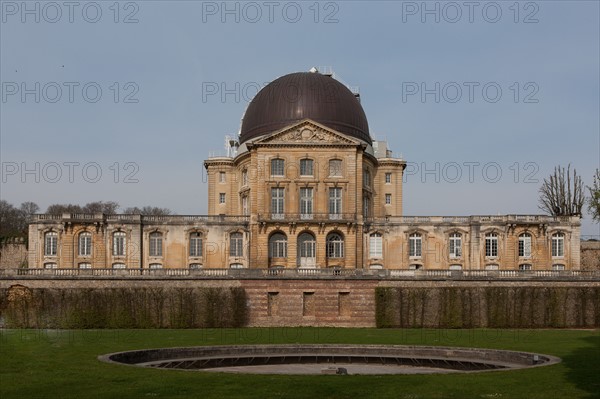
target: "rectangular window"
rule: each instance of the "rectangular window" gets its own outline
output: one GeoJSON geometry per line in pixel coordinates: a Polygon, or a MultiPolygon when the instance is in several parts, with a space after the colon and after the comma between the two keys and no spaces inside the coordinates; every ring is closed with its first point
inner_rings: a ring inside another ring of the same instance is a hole
{"type": "Polygon", "coordinates": [[[271,188],[271,213],[273,219],[284,219],[284,204],[285,200],[284,195],[284,188],[271,188]]]}
{"type": "Polygon", "coordinates": [[[248,197],[249,196],[245,195],[243,196],[242,197],[242,213],[243,215],[247,215],[249,214],[249,210],[248,197]]]}
{"type": "Polygon", "coordinates": [[[284,176],[284,160],[278,158],[276,159],[271,160],[271,176],[284,176]]]}
{"type": "Polygon", "coordinates": [[[390,173],[385,173],[385,183],[387,184],[391,184],[392,180],[392,174],[390,173]]]}
{"type": "Polygon", "coordinates": [[[44,255],[47,256],[56,256],[57,254],[57,238],[58,236],[56,232],[48,232],[50,233],[46,233],[45,238],[44,255]]]}
{"type": "Polygon", "coordinates": [[[363,200],[363,217],[366,218],[370,217],[370,198],[367,196],[369,195],[362,194],[364,195],[363,200]]]}
{"type": "Polygon", "coordinates": [[[123,232],[115,232],[113,236],[113,256],[125,256],[126,234],[123,232]]]}
{"type": "Polygon", "coordinates": [[[385,196],[385,204],[387,205],[391,205],[392,201],[392,195],[388,193],[386,193],[385,196]]]}
{"type": "Polygon", "coordinates": [[[149,255],[154,257],[158,257],[162,256],[163,251],[162,250],[162,234],[157,232],[153,233],[151,233],[149,237],[149,255]]]}
{"type": "Polygon", "coordinates": [[[552,257],[563,257],[564,255],[564,235],[560,233],[559,233],[552,235],[552,257]]]}
{"type": "Polygon", "coordinates": [[[497,257],[498,255],[498,239],[497,234],[493,233],[491,234],[486,235],[485,241],[485,245],[486,257],[497,257]]]}
{"type": "Polygon", "coordinates": [[[313,215],[313,188],[300,188],[300,209],[301,219],[312,219],[313,215]]]}
{"type": "Polygon", "coordinates": [[[219,196],[219,203],[221,204],[225,204],[226,196],[226,194],[224,193],[220,193],[219,196]]]}
{"type": "Polygon", "coordinates": [[[242,173],[242,185],[245,186],[247,185],[248,181],[248,175],[247,170],[243,170],[242,173]]]}
{"type": "Polygon", "coordinates": [[[340,160],[335,159],[329,161],[329,176],[332,177],[341,177],[342,175],[342,161],[340,160]]]}
{"type": "Polygon", "coordinates": [[[422,239],[420,235],[418,234],[412,234],[409,238],[409,256],[412,257],[421,257],[422,255],[422,239]]]}
{"type": "Polygon", "coordinates": [[[313,160],[309,159],[301,159],[300,162],[300,175],[303,176],[313,176],[313,160]]]}
{"type": "Polygon", "coordinates": [[[226,181],[226,173],[224,172],[219,172],[219,182],[221,183],[225,183],[226,181]]]}
{"type": "Polygon", "coordinates": [[[89,256],[91,255],[92,245],[92,237],[90,233],[88,233],[84,232],[79,235],[79,256],[89,256]]]}
{"type": "Polygon", "coordinates": [[[342,211],[342,189],[337,187],[330,187],[329,190],[329,219],[340,219],[342,211]]]}
{"type": "Polygon", "coordinates": [[[243,255],[243,237],[242,233],[232,233],[230,236],[230,256],[235,257],[242,257],[243,255]]]}
{"type": "Polygon", "coordinates": [[[523,234],[519,236],[518,249],[518,253],[519,257],[530,257],[531,255],[531,236],[528,234],[523,234]]]}
{"type": "Polygon", "coordinates": [[[453,234],[450,236],[449,243],[449,254],[450,258],[460,258],[462,253],[462,238],[460,234],[453,234]]]}
{"type": "Polygon", "coordinates": [[[382,235],[377,233],[370,235],[369,248],[369,257],[372,258],[382,258],[382,235]]]}
{"type": "Polygon", "coordinates": [[[190,257],[201,257],[202,255],[202,237],[200,233],[191,233],[190,235],[189,246],[190,249],[189,254],[190,257]]]}
{"type": "Polygon", "coordinates": [[[370,187],[371,185],[371,175],[369,170],[365,169],[363,172],[363,185],[366,187],[370,187]]]}

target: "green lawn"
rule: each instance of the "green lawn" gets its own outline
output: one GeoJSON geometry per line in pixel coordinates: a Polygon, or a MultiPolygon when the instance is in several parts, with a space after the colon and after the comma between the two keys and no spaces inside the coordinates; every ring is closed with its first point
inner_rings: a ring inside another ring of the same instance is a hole
{"type": "Polygon", "coordinates": [[[293,398],[496,398],[600,398],[600,330],[432,330],[289,328],[271,329],[147,330],[0,330],[0,399],[17,398],[222,398],[255,397],[264,399],[276,397],[293,398]],[[272,376],[219,374],[188,371],[144,369],[103,363],[97,360],[98,355],[112,352],[144,348],[228,344],[258,344],[262,343],[318,343],[397,344],[459,346],[522,350],[556,355],[563,360],[560,364],[532,369],[472,374],[373,376],[272,376]]]}

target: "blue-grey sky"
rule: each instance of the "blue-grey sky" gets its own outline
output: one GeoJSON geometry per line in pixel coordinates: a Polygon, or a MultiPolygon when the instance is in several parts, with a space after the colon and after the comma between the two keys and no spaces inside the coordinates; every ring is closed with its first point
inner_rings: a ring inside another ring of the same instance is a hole
{"type": "MultiPolygon", "coordinates": [[[[244,109],[258,87],[284,74],[328,65],[345,84],[358,86],[373,138],[387,140],[391,148],[409,162],[405,184],[404,213],[410,215],[540,214],[537,190],[556,165],[572,164],[588,186],[600,161],[599,92],[600,58],[599,1],[397,2],[358,1],[346,2],[215,2],[181,1],[16,2],[3,0],[0,38],[2,198],[16,205],[31,199],[44,209],[52,203],[84,203],[96,200],[115,200],[124,208],[140,204],[167,207],[180,214],[201,214],[207,211],[207,188],[202,162],[212,151],[223,152],[224,135],[237,135],[244,109]]],[[[600,234],[600,228],[585,214],[582,235],[600,234]]]]}

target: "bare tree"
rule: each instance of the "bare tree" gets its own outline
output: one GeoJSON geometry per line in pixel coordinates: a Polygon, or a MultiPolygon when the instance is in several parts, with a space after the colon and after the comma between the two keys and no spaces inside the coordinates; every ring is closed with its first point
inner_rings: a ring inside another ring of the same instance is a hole
{"type": "Polygon", "coordinates": [[[590,192],[590,197],[588,201],[588,209],[594,220],[600,223],[600,169],[597,169],[593,178],[593,186],[588,186],[589,194],[590,192]]]}
{"type": "Polygon", "coordinates": [[[125,209],[124,214],[131,214],[152,215],[171,215],[172,211],[167,208],[154,207],[150,206],[145,206],[141,208],[137,207],[130,207],[125,209]]]}
{"type": "Polygon", "coordinates": [[[53,204],[47,207],[46,213],[49,214],[59,215],[65,213],[83,213],[82,208],[81,206],[72,204],[53,204]]]}
{"type": "Polygon", "coordinates": [[[115,214],[120,205],[116,202],[112,201],[96,201],[86,204],[82,209],[83,213],[98,213],[111,214],[115,214]]]}
{"type": "Polygon", "coordinates": [[[571,174],[571,168],[569,163],[567,169],[560,166],[555,167],[554,173],[548,179],[544,179],[543,183],[539,190],[540,195],[539,202],[539,208],[551,215],[556,216],[581,216],[584,199],[583,183],[580,176],[578,176],[574,168],[571,174]]]}

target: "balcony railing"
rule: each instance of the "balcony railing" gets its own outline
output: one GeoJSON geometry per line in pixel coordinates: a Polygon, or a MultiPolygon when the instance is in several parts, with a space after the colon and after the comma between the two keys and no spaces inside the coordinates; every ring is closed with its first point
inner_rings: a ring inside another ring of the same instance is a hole
{"type": "Polygon", "coordinates": [[[128,214],[114,214],[110,215],[100,214],[64,214],[60,215],[38,214],[32,217],[32,222],[54,221],[52,222],[71,221],[102,222],[102,221],[113,222],[155,223],[179,223],[183,224],[192,223],[245,223],[249,222],[249,216],[245,215],[150,215],[128,214]]]}
{"type": "Polygon", "coordinates": [[[568,223],[579,220],[579,216],[557,216],[557,217],[545,215],[476,215],[474,216],[391,216],[367,218],[367,222],[376,223],[407,224],[460,224],[483,223],[499,223],[503,224],[512,223],[568,223]]]}
{"type": "Polygon", "coordinates": [[[258,222],[269,221],[283,221],[287,222],[310,221],[324,222],[324,221],[347,222],[355,222],[357,217],[356,213],[271,213],[269,214],[258,214],[258,222]]]}
{"type": "Polygon", "coordinates": [[[44,279],[49,278],[85,278],[89,279],[118,278],[132,278],[199,279],[206,278],[245,279],[268,278],[336,278],[369,279],[447,280],[585,280],[600,281],[600,271],[588,271],[574,270],[570,271],[544,270],[527,271],[513,270],[444,270],[372,269],[334,268],[271,268],[249,269],[217,269],[210,268],[190,269],[184,268],[142,269],[138,268],[122,269],[79,269],[75,268],[61,269],[28,268],[14,269],[0,269],[0,277],[4,279],[11,278],[17,279],[22,278],[44,279]]]}

